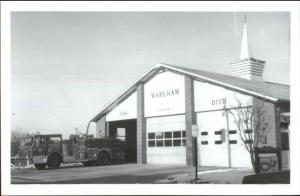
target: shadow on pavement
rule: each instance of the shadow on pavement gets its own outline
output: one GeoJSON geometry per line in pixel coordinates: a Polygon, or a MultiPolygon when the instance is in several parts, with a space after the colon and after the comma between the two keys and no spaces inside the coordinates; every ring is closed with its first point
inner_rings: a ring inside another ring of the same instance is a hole
{"type": "Polygon", "coordinates": [[[169,175],[165,174],[158,174],[156,175],[141,176],[131,175],[126,175],[112,176],[100,177],[85,179],[68,180],[52,182],[42,182],[36,183],[28,181],[29,182],[15,183],[12,184],[16,184],[64,184],[152,184],[154,183],[159,179],[165,178],[169,175]]]}
{"type": "Polygon", "coordinates": [[[279,172],[265,173],[249,175],[244,177],[242,183],[245,184],[289,184],[290,182],[290,171],[283,171],[279,172]]]}

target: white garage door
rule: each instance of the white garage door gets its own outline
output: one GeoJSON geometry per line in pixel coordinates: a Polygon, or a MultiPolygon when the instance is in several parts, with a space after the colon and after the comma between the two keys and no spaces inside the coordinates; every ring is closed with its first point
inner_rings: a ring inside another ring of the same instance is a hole
{"type": "Polygon", "coordinates": [[[226,138],[226,132],[227,126],[226,115],[223,114],[223,111],[215,111],[211,112],[197,113],[197,122],[199,129],[198,150],[199,148],[198,155],[199,160],[198,165],[203,166],[225,166],[225,167],[229,166],[228,147],[228,142],[226,138]]]}
{"type": "MultiPolygon", "coordinates": [[[[234,119],[232,115],[228,115],[229,121],[229,131],[231,158],[231,166],[234,167],[245,167],[250,168],[252,167],[251,162],[250,155],[245,146],[239,134],[239,130],[237,128],[236,124],[234,123],[234,119]]],[[[233,113],[236,113],[234,110],[233,113]]],[[[250,131],[252,130],[247,130],[250,131]]]]}
{"type": "Polygon", "coordinates": [[[174,116],[151,118],[147,118],[147,164],[169,164],[186,165],[186,142],[185,119],[185,115],[178,115],[174,116]]]}

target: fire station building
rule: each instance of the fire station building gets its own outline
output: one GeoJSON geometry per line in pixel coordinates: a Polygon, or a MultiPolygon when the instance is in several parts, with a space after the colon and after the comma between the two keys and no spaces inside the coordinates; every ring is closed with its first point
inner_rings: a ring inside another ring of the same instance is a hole
{"type": "MultiPolygon", "coordinates": [[[[247,37],[243,42],[241,58],[227,66],[231,69],[232,75],[227,75],[160,63],[157,64],[136,82],[95,116],[91,121],[96,123],[96,137],[119,137],[124,139],[126,144],[127,160],[141,164],[166,164],[193,165],[195,159],[192,132],[192,127],[198,127],[198,166],[251,167],[250,157],[240,136],[233,118],[229,111],[233,112],[241,107],[250,107],[259,106],[264,112],[264,118],[267,123],[264,140],[259,142],[259,146],[271,146],[281,149],[283,167],[289,167],[288,126],[281,120],[281,116],[290,112],[290,88],[286,85],[263,81],[263,71],[265,62],[251,57],[247,51],[247,37]],[[242,102],[242,106],[237,104],[242,102]]],[[[247,36],[245,25],[244,38],[247,36]]]]}

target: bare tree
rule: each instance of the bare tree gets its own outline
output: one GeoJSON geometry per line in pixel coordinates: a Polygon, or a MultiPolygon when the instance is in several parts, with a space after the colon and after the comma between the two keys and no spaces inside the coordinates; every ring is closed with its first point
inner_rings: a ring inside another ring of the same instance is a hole
{"type": "Polygon", "coordinates": [[[240,138],[250,155],[251,163],[255,172],[257,167],[255,167],[256,163],[255,156],[255,148],[257,148],[260,143],[266,143],[266,137],[267,129],[268,124],[265,118],[265,112],[263,108],[263,101],[261,105],[247,106],[251,104],[243,105],[242,101],[236,97],[237,105],[232,109],[228,111],[233,118],[233,120],[238,130],[238,133],[240,138]]]}
{"type": "Polygon", "coordinates": [[[11,133],[11,156],[13,156],[17,155],[18,151],[18,149],[20,146],[21,141],[25,138],[31,135],[28,132],[20,130],[12,130],[11,133]]]}
{"type": "Polygon", "coordinates": [[[18,147],[20,146],[20,142],[22,138],[26,137],[26,133],[24,131],[16,130],[12,130],[11,133],[11,156],[15,156],[18,152],[18,147]]]}

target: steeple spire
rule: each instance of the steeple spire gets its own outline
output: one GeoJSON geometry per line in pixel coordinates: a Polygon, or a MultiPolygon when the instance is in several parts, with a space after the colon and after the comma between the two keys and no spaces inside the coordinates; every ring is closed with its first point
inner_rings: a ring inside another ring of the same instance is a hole
{"type": "Polygon", "coordinates": [[[244,25],[242,41],[240,57],[240,59],[231,63],[230,66],[231,71],[233,76],[235,76],[251,80],[258,80],[262,81],[263,79],[263,71],[265,63],[265,61],[255,59],[255,58],[251,57],[252,53],[250,56],[249,50],[247,32],[247,25],[246,16],[244,16],[244,25]]]}
{"type": "Polygon", "coordinates": [[[250,57],[249,50],[248,42],[247,27],[247,23],[246,14],[244,17],[244,27],[243,32],[242,43],[241,48],[240,59],[248,58],[250,57]]]}

